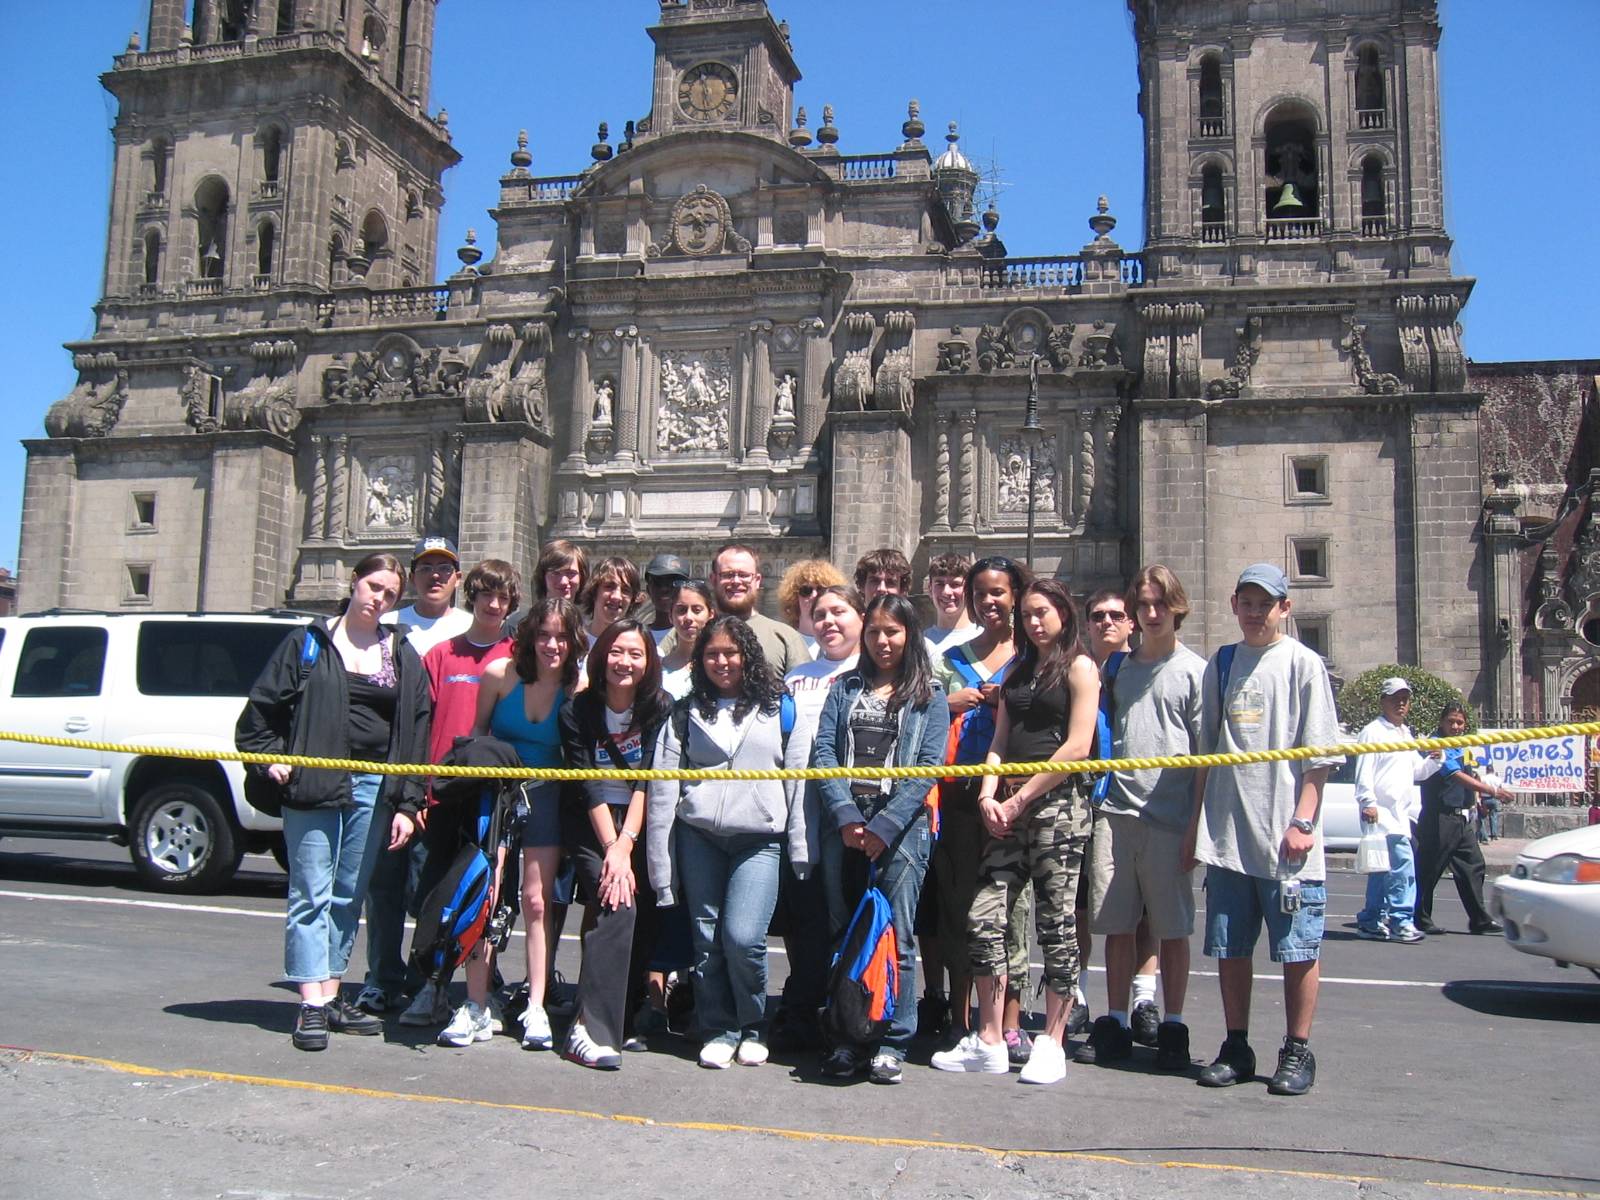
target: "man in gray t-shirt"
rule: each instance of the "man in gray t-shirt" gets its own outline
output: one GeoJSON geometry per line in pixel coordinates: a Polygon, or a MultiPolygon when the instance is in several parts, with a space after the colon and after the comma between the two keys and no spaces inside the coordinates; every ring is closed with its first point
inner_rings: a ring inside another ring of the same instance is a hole
{"type": "MultiPolygon", "coordinates": [[[[1201,1072],[1201,1085],[1225,1087],[1254,1077],[1255,1059],[1247,1039],[1255,942],[1265,922],[1272,960],[1283,965],[1287,1035],[1268,1092],[1303,1095],[1315,1081],[1315,1060],[1307,1045],[1316,1006],[1326,893],[1320,814],[1323,786],[1334,757],[1286,762],[1266,762],[1196,770],[1190,858],[1206,864],[1207,912],[1205,954],[1217,958],[1227,1034],[1217,1059],[1201,1072]]],[[[1215,754],[1337,744],[1340,738],[1330,681],[1321,658],[1284,632],[1291,605],[1286,574],[1273,564],[1257,563],[1242,572],[1231,600],[1244,640],[1221,648],[1208,664],[1203,683],[1203,750],[1215,754]]]]}
{"type": "MultiPolygon", "coordinates": [[[[1075,1060],[1103,1065],[1131,1057],[1134,1038],[1128,1010],[1141,915],[1158,947],[1165,1012],[1155,1029],[1156,1066],[1164,1071],[1189,1069],[1189,1032],[1182,1015],[1190,967],[1189,945],[1195,914],[1191,869],[1181,863],[1193,796],[1192,768],[1161,768],[1113,773],[1097,819],[1093,847],[1091,912],[1094,930],[1105,937],[1108,1013],[1097,1021],[1075,1060]]],[[[1129,586],[1125,602],[1141,634],[1137,651],[1114,656],[1105,663],[1103,697],[1110,721],[1113,758],[1189,755],[1199,751],[1204,659],[1178,642],[1178,630],[1191,607],[1181,582],[1169,568],[1158,564],[1143,568],[1129,586]]]]}

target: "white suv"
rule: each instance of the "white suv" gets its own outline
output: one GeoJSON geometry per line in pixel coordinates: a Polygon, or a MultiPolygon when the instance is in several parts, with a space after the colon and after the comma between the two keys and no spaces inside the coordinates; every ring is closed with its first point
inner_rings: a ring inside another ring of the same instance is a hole
{"type": "MultiPolygon", "coordinates": [[[[231,751],[243,700],[262,667],[286,635],[306,622],[309,615],[52,612],[0,618],[0,731],[119,743],[231,751]]],[[[103,839],[129,845],[136,870],[147,882],[162,890],[198,892],[217,889],[231,878],[246,850],[281,850],[281,822],[252,808],[245,800],[241,764],[52,747],[0,739],[0,836],[103,839]]]]}

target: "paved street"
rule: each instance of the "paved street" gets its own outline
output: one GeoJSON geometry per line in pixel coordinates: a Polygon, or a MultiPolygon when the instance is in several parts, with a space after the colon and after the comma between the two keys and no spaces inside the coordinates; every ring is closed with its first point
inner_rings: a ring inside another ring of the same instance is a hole
{"type": "MultiPolygon", "coordinates": [[[[9,1165],[0,1196],[396,1197],[545,1186],[631,1196],[748,1192],[786,1196],[918,1196],[1175,1195],[1348,1196],[1370,1180],[1384,1196],[1473,1192],[1600,1193],[1600,1156],[1593,1133],[1592,1082],[1600,1072],[1600,983],[1517,954],[1495,939],[1453,934],[1412,947],[1356,941],[1351,926],[1362,878],[1333,874],[1321,1006],[1313,1043],[1321,1067],[1316,1091],[1300,1100],[1267,1097],[1263,1082],[1218,1093],[1152,1072],[1143,1056],[1127,1069],[1070,1068],[1065,1085],[1031,1090],[1010,1077],[944,1077],[918,1064],[898,1090],[821,1081],[815,1057],[711,1074],[696,1067],[690,1046],[672,1039],[613,1074],[590,1073],[502,1038],[468,1050],[447,1049],[394,1024],[385,1039],[336,1038],[328,1054],[304,1055],[289,1047],[293,995],[279,983],[283,878],[269,859],[252,858],[229,893],[191,899],[140,892],[122,849],[85,843],[0,842],[0,1044],[0,1108],[9,1165]]],[[[1197,1059],[1211,1057],[1222,1034],[1216,982],[1196,943],[1197,981],[1186,1007],[1197,1059]]],[[[1268,1072],[1283,1028],[1279,984],[1262,957],[1252,1040],[1268,1072]]],[[[1466,926],[1448,882],[1435,913],[1446,929],[1466,926]]],[[[1094,1010],[1103,1009],[1103,974],[1088,977],[1094,1010]]],[[[576,978],[576,943],[562,945],[562,969],[576,978]]],[[[786,963],[774,948],[774,991],[786,963]]]]}

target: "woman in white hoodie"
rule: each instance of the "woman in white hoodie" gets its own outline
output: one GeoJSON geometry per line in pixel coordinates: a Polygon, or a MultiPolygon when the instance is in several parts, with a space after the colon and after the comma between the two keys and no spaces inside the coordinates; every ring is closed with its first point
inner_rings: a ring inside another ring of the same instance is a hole
{"type": "MultiPolygon", "coordinates": [[[[751,1067],[766,1062],[767,930],[778,895],[780,858],[786,851],[799,874],[805,874],[807,860],[803,808],[793,782],[766,780],[757,782],[661,781],[650,784],[647,832],[649,872],[659,905],[687,904],[693,937],[695,1003],[704,1043],[698,1060],[703,1067],[721,1069],[735,1061],[751,1067]]],[[[693,688],[661,731],[656,768],[772,769],[787,765],[783,688],[768,667],[755,634],[743,619],[720,615],[701,632],[693,656],[693,688]]]]}

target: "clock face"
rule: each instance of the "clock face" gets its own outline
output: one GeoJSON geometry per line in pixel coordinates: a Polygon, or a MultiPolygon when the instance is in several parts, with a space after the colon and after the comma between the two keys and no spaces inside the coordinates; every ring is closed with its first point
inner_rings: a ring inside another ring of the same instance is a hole
{"type": "Polygon", "coordinates": [[[685,115],[694,120],[710,121],[723,119],[731,113],[737,100],[738,80],[732,69],[720,63],[710,62],[690,67],[681,77],[678,91],[680,108],[685,115]]]}

